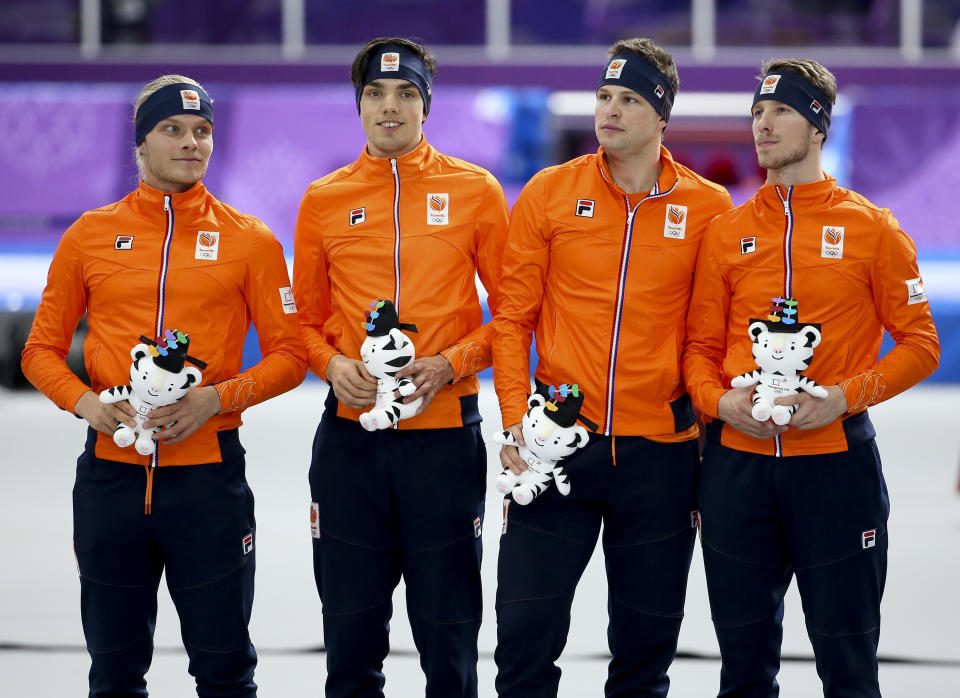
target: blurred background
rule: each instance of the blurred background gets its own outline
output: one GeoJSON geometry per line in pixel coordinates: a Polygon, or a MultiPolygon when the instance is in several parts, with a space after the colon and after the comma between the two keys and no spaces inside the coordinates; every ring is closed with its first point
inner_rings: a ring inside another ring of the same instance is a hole
{"type": "MultiPolygon", "coordinates": [[[[59,235],[85,211],[117,200],[136,187],[131,100],[143,84],[163,73],[182,73],[200,81],[217,103],[216,148],[205,183],[215,196],[267,222],[292,260],[293,227],[300,198],[310,182],[355,159],[365,145],[347,72],[358,47],[376,36],[402,35],[422,40],[440,59],[426,138],[443,152],[480,164],[498,176],[511,203],[536,170],[597,149],[593,129],[594,88],[609,45],[623,36],[648,36],[671,51],[679,66],[681,88],[664,142],[678,160],[727,187],[740,204],[762,183],[750,135],[750,98],[762,61],[774,57],[815,57],[834,71],[841,86],[823,166],[842,183],[892,211],[917,244],[924,284],[944,347],[940,369],[922,386],[876,410],[895,508],[890,530],[902,532],[888,590],[881,676],[887,676],[887,695],[960,696],[960,661],[952,628],[960,624],[955,591],[960,582],[960,523],[955,500],[959,435],[952,417],[960,391],[960,173],[960,0],[364,0],[1,0],[0,5],[0,433],[6,446],[0,458],[0,527],[13,531],[0,580],[0,660],[10,696],[81,695],[86,665],[69,550],[71,461],[79,451],[83,426],[36,394],[19,373],[19,358],[59,235]],[[37,678],[46,674],[58,679],[41,691],[37,678]]],[[[297,690],[323,663],[319,657],[296,658],[320,648],[319,607],[310,577],[306,477],[310,440],[326,386],[316,380],[245,415],[251,483],[258,495],[262,555],[255,623],[265,684],[297,690]]],[[[602,562],[592,561],[578,601],[566,670],[583,683],[565,683],[566,696],[598,695],[604,669],[602,562]]],[[[674,695],[704,697],[715,691],[718,665],[702,580],[695,560],[674,695]]],[[[818,695],[815,673],[795,598],[788,606],[784,698],[818,695]]],[[[157,663],[150,682],[162,696],[190,693],[169,602],[161,602],[157,663]]],[[[481,639],[481,679],[488,694],[492,680],[492,598],[500,508],[495,490],[489,498],[484,569],[489,596],[481,639]]],[[[395,624],[393,666],[405,696],[423,692],[411,639],[403,621],[395,624]]],[[[491,385],[484,382],[485,433],[500,427],[491,385]]],[[[245,347],[246,365],[259,359],[253,334],[245,347]]],[[[78,341],[69,362],[81,371],[78,341]]],[[[499,470],[491,448],[491,477],[499,470]]]]}
{"type": "MultiPolygon", "coordinates": [[[[500,179],[511,203],[528,178],[542,167],[597,149],[592,126],[593,93],[607,46],[623,36],[648,36],[669,49],[677,60],[682,84],[665,142],[677,159],[729,189],[739,204],[761,184],[749,129],[750,94],[762,60],[779,55],[818,58],[836,73],[841,89],[825,154],[825,169],[842,183],[894,212],[918,246],[925,285],[944,344],[944,360],[933,380],[960,381],[960,255],[958,175],[960,148],[960,0],[500,0],[367,0],[361,3],[302,0],[5,0],[0,5],[0,386],[23,386],[17,354],[42,289],[51,253],[64,229],[84,211],[119,199],[136,186],[131,100],[145,82],[163,73],[180,72],[201,81],[217,104],[216,150],[205,183],[217,197],[267,222],[291,256],[295,210],[309,182],[355,159],[364,145],[347,71],[356,50],[373,36],[406,35],[422,39],[439,57],[434,106],[424,133],[440,150],[484,166],[500,179]]],[[[249,343],[249,360],[256,361],[256,343],[249,343]]]]}

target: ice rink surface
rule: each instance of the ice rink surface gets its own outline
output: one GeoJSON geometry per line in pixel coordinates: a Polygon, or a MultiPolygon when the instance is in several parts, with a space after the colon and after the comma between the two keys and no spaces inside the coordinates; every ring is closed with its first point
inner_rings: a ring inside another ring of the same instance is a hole
{"type": "MultiPolygon", "coordinates": [[[[960,386],[920,386],[871,410],[891,498],[889,573],[884,601],[881,643],[881,685],[886,698],[960,698],[960,499],[957,495],[958,461],[960,457],[960,386]]],[[[79,587],[72,547],[71,493],[75,460],[82,447],[85,425],[36,393],[0,392],[0,530],[4,531],[0,571],[0,696],[7,698],[62,698],[85,696],[88,664],[79,618],[79,587]]],[[[257,503],[257,592],[250,631],[260,655],[257,679],[262,697],[321,695],[325,674],[320,610],[312,575],[307,476],[310,446],[327,388],[314,380],[292,392],[248,410],[240,436],[247,450],[247,475],[257,503]]],[[[565,698],[601,696],[606,670],[606,596],[602,555],[596,552],[578,588],[566,652],[560,663],[564,672],[559,695],[565,698]]],[[[677,660],[671,669],[671,698],[709,698],[717,693],[719,664],[698,547],[695,551],[677,660]]],[[[480,638],[480,696],[493,697],[495,620],[493,603],[501,505],[492,481],[499,469],[495,448],[489,448],[487,514],[484,530],[485,612],[480,638]]],[[[180,641],[177,617],[162,584],[154,663],[147,678],[151,696],[184,698],[195,694],[180,641]]],[[[787,599],[781,698],[816,698],[821,692],[794,585],[787,599]]],[[[391,654],[386,663],[386,694],[392,698],[422,697],[424,684],[406,617],[402,586],[396,595],[391,654]]],[[[484,383],[481,395],[485,437],[501,426],[491,384],[484,383]]],[[[424,477],[424,506],[429,506],[428,477],[424,477]]]]}

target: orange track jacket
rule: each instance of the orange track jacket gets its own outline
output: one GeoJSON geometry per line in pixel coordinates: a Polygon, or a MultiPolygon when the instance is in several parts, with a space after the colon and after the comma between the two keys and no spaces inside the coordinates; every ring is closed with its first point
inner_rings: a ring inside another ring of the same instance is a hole
{"type": "Polygon", "coordinates": [[[695,264],[703,232],[710,219],[733,206],[727,191],[674,161],[665,147],[660,149],[662,170],[655,188],[632,207],[628,196],[612,181],[601,147],[599,151],[541,171],[527,184],[513,210],[501,284],[501,301],[495,321],[498,335],[494,351],[495,382],[505,425],[521,422],[529,389],[529,349],[534,329],[539,362],[534,376],[544,384],[577,383],[586,395],[581,412],[607,435],[640,435],[667,441],[694,437],[694,421],[680,374],[680,359],[695,264]]]}
{"type": "MultiPolygon", "coordinates": [[[[485,169],[437,152],[424,138],[415,150],[398,158],[373,158],[365,149],[358,160],[312,183],[302,201],[296,226],[294,280],[310,369],[323,379],[330,358],[339,353],[356,360],[366,333],[361,324],[372,300],[392,299],[402,323],[415,323],[419,332],[411,335],[418,357],[442,353],[454,368],[454,384],[442,387],[425,413],[399,422],[399,429],[456,427],[479,418],[475,397],[469,410],[461,399],[479,393],[476,373],[491,365],[492,326],[482,324],[482,313],[475,281],[477,272],[487,291],[491,313],[496,308],[500,264],[509,214],[500,184],[485,169]]],[[[337,415],[356,420],[361,412],[339,403],[337,415]]]]}
{"type": "MultiPolygon", "coordinates": [[[[215,463],[222,459],[216,432],[239,427],[241,410],[296,387],[305,376],[306,362],[282,248],[262,222],[216,200],[200,182],[183,194],[165,194],[141,182],[137,189],[118,202],[86,213],[66,231],[57,248],[21,363],[28,379],[62,409],[72,411],[82,393],[128,384],[132,350],[141,334],[158,339],[164,329],[177,328],[190,335],[190,354],[208,363],[200,385],[216,385],[223,409],[185,441],[170,445],[158,443],[157,466],[215,463]],[[90,389],[64,365],[74,331],[85,310],[90,328],[84,344],[85,363],[92,383],[90,389]],[[251,320],[257,329],[263,359],[242,373],[242,350],[251,320]]],[[[97,433],[96,457],[108,460],[149,465],[152,458],[115,445],[110,435],[97,433]]]]}
{"type": "MultiPolygon", "coordinates": [[[[684,357],[684,371],[696,408],[716,419],[719,398],[730,388],[731,378],[756,369],[748,330],[749,318],[766,318],[772,297],[792,297],[798,301],[799,323],[820,323],[822,338],[804,375],[825,386],[840,384],[850,407],[845,419],[899,393],[927,377],[939,364],[939,343],[918,270],[915,247],[888,209],[880,209],[859,194],[837,186],[834,178],[790,187],[763,186],[751,200],[711,222],[697,266],[697,279],[688,319],[688,339],[684,357]],[[897,346],[877,361],[884,328],[889,331],[897,346]]],[[[770,455],[806,455],[848,450],[843,420],[815,430],[789,429],[777,439],[755,439],[727,426],[722,431],[722,444],[737,450],[770,455]]]]}

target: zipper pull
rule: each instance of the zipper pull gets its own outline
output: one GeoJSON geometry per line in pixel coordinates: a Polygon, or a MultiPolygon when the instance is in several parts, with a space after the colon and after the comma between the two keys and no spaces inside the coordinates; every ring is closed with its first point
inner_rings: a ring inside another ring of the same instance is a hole
{"type": "Polygon", "coordinates": [[[167,211],[171,210],[171,201],[172,197],[169,195],[165,195],[164,200],[164,210],[167,211]]]}
{"type": "Polygon", "coordinates": [[[396,175],[398,171],[397,165],[397,161],[394,157],[390,159],[392,172],[395,176],[396,175]]]}

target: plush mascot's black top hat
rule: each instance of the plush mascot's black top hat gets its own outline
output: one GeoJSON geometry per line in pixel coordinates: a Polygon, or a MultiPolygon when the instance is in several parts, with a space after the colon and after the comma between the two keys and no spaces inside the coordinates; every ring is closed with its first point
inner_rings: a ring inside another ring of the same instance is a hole
{"type": "Polygon", "coordinates": [[[377,300],[370,303],[370,310],[366,311],[363,326],[366,330],[368,336],[378,337],[386,335],[394,328],[410,331],[416,333],[417,329],[416,324],[400,323],[397,313],[393,304],[390,300],[377,300]]]}
{"type": "Polygon", "coordinates": [[[580,416],[580,410],[585,396],[577,384],[568,385],[564,384],[551,390],[552,396],[544,405],[545,413],[560,427],[569,427],[574,425],[580,416]]]}
{"type": "Polygon", "coordinates": [[[149,345],[149,349],[155,365],[175,374],[182,371],[187,360],[202,369],[206,369],[206,363],[190,356],[187,351],[190,342],[189,335],[175,329],[171,330],[164,330],[165,345],[143,336],[139,340],[149,345]]]}

